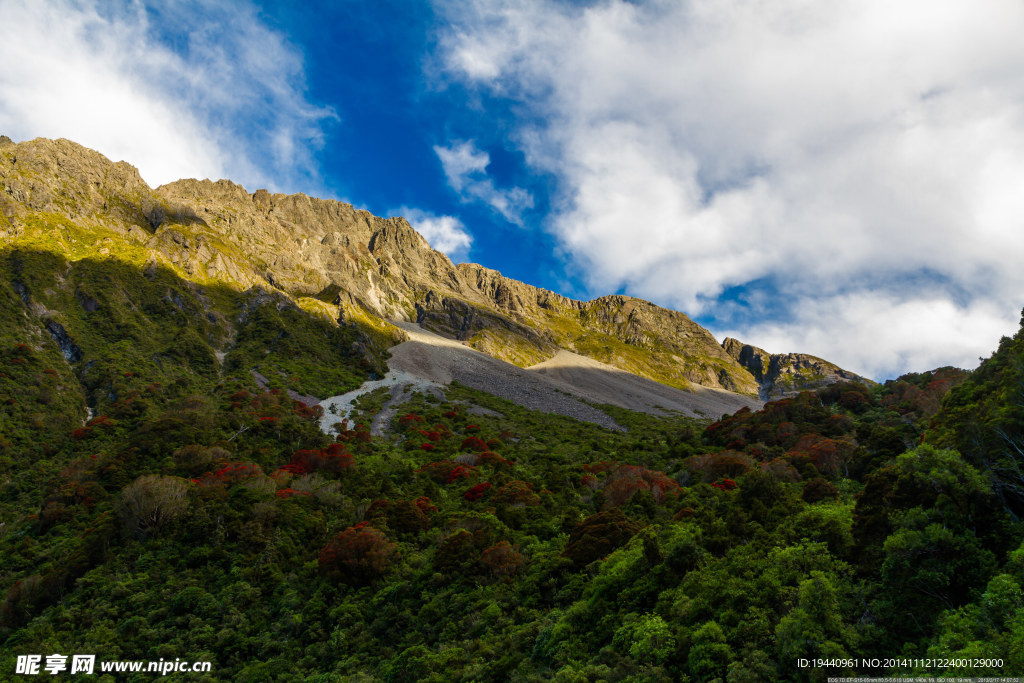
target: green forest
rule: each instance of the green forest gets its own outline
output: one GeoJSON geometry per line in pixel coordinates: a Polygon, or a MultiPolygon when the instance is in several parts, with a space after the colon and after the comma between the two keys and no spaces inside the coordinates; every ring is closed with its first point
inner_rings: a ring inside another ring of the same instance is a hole
{"type": "MultiPolygon", "coordinates": [[[[201,286],[158,266],[140,267],[100,256],[72,260],[50,251],[13,248],[0,255],[0,680],[30,680],[14,674],[18,654],[95,653],[102,660],[210,660],[211,672],[180,677],[200,681],[822,681],[831,676],[917,674],[952,677],[1024,673],[1024,332],[998,342],[998,349],[973,372],[944,367],[876,385],[838,384],[711,421],[655,417],[604,406],[626,432],[533,411],[455,384],[444,397],[414,394],[382,436],[367,429],[385,396],[367,394],[353,419],[335,436],[320,432],[320,412],[300,397],[339,394],[383,373],[386,351],[355,323],[339,325],[270,290],[201,286]]],[[[60,680],[153,680],[154,675],[64,675],[60,680]]]]}

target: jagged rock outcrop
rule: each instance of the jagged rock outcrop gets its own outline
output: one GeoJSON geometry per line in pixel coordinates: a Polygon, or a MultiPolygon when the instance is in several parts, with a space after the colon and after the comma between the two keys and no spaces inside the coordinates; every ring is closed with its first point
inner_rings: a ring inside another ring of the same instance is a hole
{"type": "Polygon", "coordinates": [[[726,338],[722,344],[723,350],[736,360],[751,373],[758,382],[760,399],[767,401],[792,396],[802,391],[815,389],[841,381],[854,381],[872,385],[873,381],[841,368],[832,363],[811,355],[797,353],[771,354],[760,348],[742,342],[733,338],[726,338]]]}

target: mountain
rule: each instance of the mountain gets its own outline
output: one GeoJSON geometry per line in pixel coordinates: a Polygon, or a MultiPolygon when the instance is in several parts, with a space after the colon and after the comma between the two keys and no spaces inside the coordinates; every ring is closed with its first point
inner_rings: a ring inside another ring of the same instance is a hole
{"type": "Polygon", "coordinates": [[[799,353],[771,354],[764,350],[727,336],[722,343],[722,348],[753,375],[759,386],[759,397],[765,401],[794,396],[802,391],[819,388],[843,381],[859,382],[870,386],[875,384],[872,380],[842,369],[834,364],[814,356],[799,353]]]}
{"type": "Polygon", "coordinates": [[[1024,482],[1021,465],[1024,448],[1024,326],[974,372],[941,367],[877,385],[845,380],[768,402],[721,387],[729,382],[770,393],[841,372],[818,358],[773,355],[728,339],[723,348],[683,315],[623,296],[580,303],[510,280],[477,265],[452,265],[400,219],[380,219],[340,203],[248,192],[228,182],[184,181],[152,190],[131,167],[64,141],[0,141],[0,679],[61,667],[63,656],[95,652],[95,674],[137,666],[203,666],[202,681],[500,681],[809,681],[836,677],[997,677],[1024,670],[1024,482]]]}
{"type": "MultiPolygon", "coordinates": [[[[279,293],[303,308],[359,328],[367,337],[368,354],[378,353],[406,337],[390,320],[411,322],[522,368],[546,362],[564,350],[685,391],[704,386],[750,396],[765,395],[763,373],[755,374],[686,315],[628,296],[606,296],[584,303],[501,276],[499,272],[474,264],[455,264],[435,250],[402,218],[380,218],[341,202],[247,190],[229,181],[181,180],[152,190],[127,162],[112,163],[100,154],[69,141],[39,139],[17,145],[7,138],[0,139],[0,228],[9,244],[35,244],[72,257],[109,256],[165,266],[181,277],[200,286],[220,284],[244,291],[255,287],[279,293]]],[[[788,391],[822,383],[820,373],[786,375],[788,391]]],[[[836,368],[826,379],[853,376],[836,368]]]]}

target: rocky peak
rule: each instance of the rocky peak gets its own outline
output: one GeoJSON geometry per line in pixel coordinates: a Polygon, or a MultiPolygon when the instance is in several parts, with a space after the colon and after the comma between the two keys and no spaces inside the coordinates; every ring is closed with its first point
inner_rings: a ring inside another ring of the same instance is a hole
{"type": "Polygon", "coordinates": [[[478,295],[483,302],[488,302],[509,313],[530,317],[536,315],[538,308],[551,309],[579,310],[583,304],[548,290],[536,287],[505,277],[498,271],[473,263],[464,263],[456,266],[465,283],[473,294],[478,295]]]}
{"type": "Polygon", "coordinates": [[[65,139],[51,140],[41,138],[13,145],[8,137],[0,155],[0,174],[3,178],[3,190],[0,194],[0,209],[5,215],[12,216],[29,212],[47,212],[65,215],[71,218],[112,218],[129,223],[148,225],[148,214],[155,208],[150,189],[142,179],[136,168],[123,161],[114,163],[101,154],[65,139]]]}
{"type": "Polygon", "coordinates": [[[798,353],[773,354],[728,336],[722,343],[723,350],[751,373],[758,383],[761,400],[774,400],[794,395],[802,391],[811,390],[841,381],[852,381],[872,385],[873,381],[841,368],[832,363],[811,355],[798,353]]]}

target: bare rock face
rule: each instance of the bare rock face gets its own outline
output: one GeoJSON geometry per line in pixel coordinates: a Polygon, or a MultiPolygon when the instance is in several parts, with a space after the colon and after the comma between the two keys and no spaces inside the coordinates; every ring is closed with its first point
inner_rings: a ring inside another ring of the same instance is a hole
{"type": "Polygon", "coordinates": [[[67,140],[54,140],[39,139],[15,145],[5,136],[5,142],[0,142],[0,172],[2,176],[2,191],[0,195],[0,212],[10,219],[33,212],[47,212],[65,215],[70,219],[103,215],[117,222],[148,226],[150,213],[157,207],[153,195],[135,168],[124,162],[112,163],[102,155],[67,140]]]}
{"type": "MultiPolygon", "coordinates": [[[[194,282],[221,282],[244,290],[257,287],[281,293],[297,301],[304,297],[339,306],[341,320],[411,321],[503,360],[525,367],[543,362],[564,349],[632,373],[683,389],[698,385],[756,396],[760,377],[687,316],[640,299],[613,295],[584,303],[504,277],[499,272],[474,264],[456,265],[426,242],[403,217],[381,218],[342,202],[258,190],[252,193],[229,180],[180,180],[152,190],[126,162],[113,163],[100,154],[66,140],[35,140],[18,144],[0,137],[0,233],[25,238],[30,232],[57,249],[71,250],[61,239],[74,237],[76,253],[131,254],[132,259],[165,263],[194,282]]],[[[779,367],[802,368],[807,364],[799,359],[779,367]]]]}
{"type": "Polygon", "coordinates": [[[415,293],[428,291],[435,282],[451,282],[456,279],[454,266],[444,255],[434,251],[402,218],[382,219],[341,202],[311,198],[301,194],[287,196],[260,190],[252,194],[228,181],[181,180],[158,188],[156,192],[165,202],[190,208],[215,234],[256,265],[256,271],[270,284],[294,295],[315,296],[328,289],[338,293],[342,303],[382,317],[409,320],[415,315],[415,293]]]}
{"type": "Polygon", "coordinates": [[[758,383],[760,399],[765,400],[775,400],[797,394],[801,391],[812,390],[841,381],[853,381],[873,385],[873,381],[841,368],[832,363],[811,355],[797,353],[771,354],[764,350],[732,338],[726,338],[722,344],[723,350],[736,360],[751,373],[758,383]]]}

